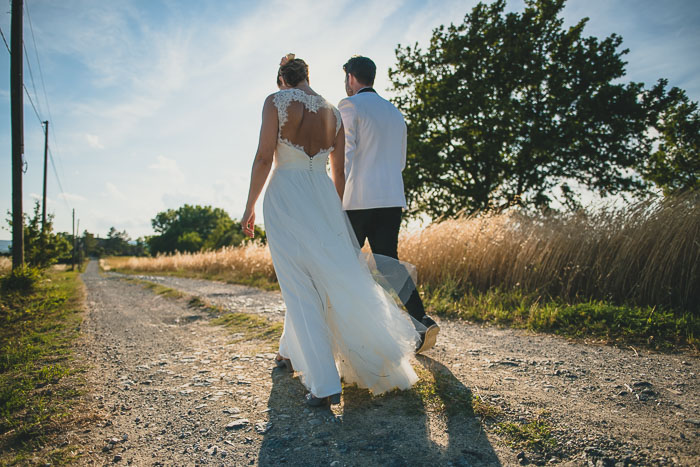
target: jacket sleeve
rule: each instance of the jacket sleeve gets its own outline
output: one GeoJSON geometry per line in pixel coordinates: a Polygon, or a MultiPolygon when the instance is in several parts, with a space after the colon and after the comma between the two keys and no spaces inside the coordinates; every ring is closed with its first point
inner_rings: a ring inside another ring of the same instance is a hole
{"type": "Polygon", "coordinates": [[[349,98],[347,98],[340,101],[337,109],[340,111],[345,133],[345,150],[346,172],[347,173],[352,162],[356,148],[357,141],[356,108],[349,98]]]}

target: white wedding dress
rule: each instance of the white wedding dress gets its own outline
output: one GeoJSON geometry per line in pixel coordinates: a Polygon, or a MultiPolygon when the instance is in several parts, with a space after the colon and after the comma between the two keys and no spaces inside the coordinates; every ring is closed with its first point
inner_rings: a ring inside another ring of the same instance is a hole
{"type": "Polygon", "coordinates": [[[394,388],[405,389],[411,387],[418,379],[409,361],[420,337],[409,317],[378,282],[387,281],[398,291],[405,279],[398,277],[403,268],[393,268],[393,277],[377,277],[377,267],[361,253],[326,168],[329,155],[333,148],[323,149],[310,157],[301,145],[287,139],[285,131],[289,111],[296,112],[297,121],[318,121],[318,132],[334,124],[336,135],[340,128],[341,118],[338,110],[320,96],[308,94],[298,88],[277,92],[273,99],[279,118],[279,128],[274,167],[264,198],[264,223],[274,266],[287,309],[279,351],[281,355],[291,360],[303,383],[315,397],[324,397],[341,392],[341,376],[346,383],[356,383],[378,395],[394,388]]]}

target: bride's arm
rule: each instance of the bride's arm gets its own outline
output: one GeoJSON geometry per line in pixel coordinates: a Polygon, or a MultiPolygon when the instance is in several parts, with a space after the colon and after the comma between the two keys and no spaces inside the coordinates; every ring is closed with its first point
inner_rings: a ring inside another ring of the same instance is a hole
{"type": "Polygon", "coordinates": [[[277,142],[277,133],[278,121],[277,112],[273,102],[273,97],[271,94],[266,100],[264,104],[261,128],[258,147],[252,168],[250,186],[245,211],[241,220],[242,231],[248,237],[253,238],[254,234],[255,212],[255,204],[261,192],[270,171],[273,160],[273,156],[277,142]]]}
{"type": "Polygon", "coordinates": [[[331,153],[330,157],[331,173],[331,177],[342,202],[345,185],[345,173],[344,169],[345,155],[345,138],[343,125],[342,124],[336,136],[336,139],[334,145],[334,149],[331,153]]]}

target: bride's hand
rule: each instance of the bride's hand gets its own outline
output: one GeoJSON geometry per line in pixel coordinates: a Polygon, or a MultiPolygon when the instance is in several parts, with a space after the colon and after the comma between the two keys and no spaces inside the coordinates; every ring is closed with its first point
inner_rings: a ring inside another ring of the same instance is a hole
{"type": "Polygon", "coordinates": [[[250,238],[254,237],[255,212],[251,210],[251,211],[246,210],[243,215],[241,221],[241,225],[243,234],[250,238]]]}

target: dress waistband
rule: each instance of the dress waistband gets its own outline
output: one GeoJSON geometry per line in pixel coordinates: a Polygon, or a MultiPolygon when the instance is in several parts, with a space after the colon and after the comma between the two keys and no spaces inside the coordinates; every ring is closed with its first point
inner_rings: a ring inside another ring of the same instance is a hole
{"type": "Polygon", "coordinates": [[[326,173],[326,167],[327,157],[311,157],[305,156],[308,160],[306,161],[296,158],[280,161],[278,160],[275,166],[275,170],[298,170],[318,172],[326,173]]]}

